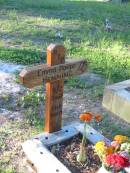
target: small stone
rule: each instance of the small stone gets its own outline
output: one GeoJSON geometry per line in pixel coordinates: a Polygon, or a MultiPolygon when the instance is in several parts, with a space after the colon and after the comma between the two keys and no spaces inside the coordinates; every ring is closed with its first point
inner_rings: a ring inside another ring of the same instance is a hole
{"type": "Polygon", "coordinates": [[[55,35],[56,38],[61,39],[63,38],[63,34],[62,36],[61,31],[57,31],[55,35]]]}
{"type": "Polygon", "coordinates": [[[71,149],[71,146],[68,145],[66,148],[66,150],[68,153],[71,149]]]}

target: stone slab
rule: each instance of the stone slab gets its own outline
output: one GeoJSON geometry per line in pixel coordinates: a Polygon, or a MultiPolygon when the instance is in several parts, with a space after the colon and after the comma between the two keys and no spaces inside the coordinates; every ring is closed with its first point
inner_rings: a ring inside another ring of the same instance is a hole
{"type": "Polygon", "coordinates": [[[79,134],[79,132],[73,125],[69,125],[64,127],[59,131],[51,133],[45,132],[44,132],[34,137],[32,140],[40,140],[45,146],[49,146],[57,144],[67,140],[73,137],[74,136],[79,134]]]}
{"type": "Polygon", "coordinates": [[[115,114],[129,123],[130,123],[130,91],[129,91],[126,89],[130,87],[130,80],[125,80],[127,81],[120,82],[106,87],[104,91],[103,102],[102,104],[103,106],[104,107],[110,111],[115,114]]]}
{"type": "MultiPolygon", "coordinates": [[[[98,142],[99,141],[105,141],[105,143],[109,144],[112,142],[110,140],[105,137],[100,133],[90,126],[88,125],[85,127],[87,127],[86,130],[87,128],[86,133],[86,137],[90,142],[94,144],[98,142]]],[[[75,127],[83,136],[84,130],[84,124],[82,123],[75,123],[75,127]]]]}
{"type": "Polygon", "coordinates": [[[33,140],[29,140],[24,143],[23,145],[23,149],[26,155],[27,155],[27,159],[30,163],[31,168],[37,173],[58,173],[56,172],[65,173],[71,173],[55,156],[39,141],[38,140],[32,141],[33,140]]]}
{"type": "Polygon", "coordinates": [[[15,73],[19,71],[24,67],[21,65],[10,63],[6,63],[2,61],[0,61],[0,72],[8,73],[12,73],[10,74],[15,73]]]}

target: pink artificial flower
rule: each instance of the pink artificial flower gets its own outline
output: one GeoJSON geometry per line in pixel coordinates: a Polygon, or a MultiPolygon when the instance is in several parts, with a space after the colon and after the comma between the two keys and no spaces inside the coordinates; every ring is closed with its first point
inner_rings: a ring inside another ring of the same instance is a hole
{"type": "Polygon", "coordinates": [[[116,149],[119,148],[120,145],[118,141],[113,141],[112,143],[111,141],[111,146],[116,149]]]}

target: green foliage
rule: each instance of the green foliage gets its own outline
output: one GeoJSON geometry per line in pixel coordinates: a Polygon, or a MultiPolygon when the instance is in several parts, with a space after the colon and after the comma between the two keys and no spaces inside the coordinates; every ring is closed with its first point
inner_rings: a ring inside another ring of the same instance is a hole
{"type": "Polygon", "coordinates": [[[28,91],[25,96],[22,97],[22,105],[25,109],[26,108],[30,106],[37,107],[39,105],[40,101],[44,101],[44,97],[42,93],[38,91],[28,91]]]}
{"type": "Polygon", "coordinates": [[[0,167],[0,172],[3,173],[17,173],[11,168],[9,168],[5,170],[6,169],[1,169],[0,167]]]}
{"type": "Polygon", "coordinates": [[[46,0],[48,1],[42,0],[36,0],[38,1],[32,0],[18,0],[19,2],[17,3],[21,3],[21,5],[27,8],[42,8],[49,9],[47,8],[51,9],[60,8],[62,5],[63,0],[57,0],[59,1],[51,0],[46,0]]]}
{"type": "Polygon", "coordinates": [[[83,89],[91,87],[88,82],[88,86],[84,81],[82,81],[77,78],[72,77],[72,78],[67,79],[65,82],[66,86],[70,87],[71,88],[78,88],[83,89]]]}
{"type": "Polygon", "coordinates": [[[16,0],[18,1],[14,0],[0,0],[0,4],[2,5],[5,4],[3,5],[8,5],[13,6],[13,7],[22,9],[29,8],[40,8],[49,9],[47,8],[52,9],[56,9],[54,8],[58,9],[57,8],[59,9],[63,4],[64,0],[57,0],[59,1],[51,0],[36,0],[38,1],[34,0],[16,0]]]}
{"type": "Polygon", "coordinates": [[[40,61],[40,52],[31,50],[30,48],[30,50],[24,49],[16,49],[6,48],[0,47],[0,59],[2,60],[9,61],[13,61],[11,62],[27,65],[27,64],[30,65],[28,64],[39,63],[40,61]]]}
{"type": "Polygon", "coordinates": [[[95,49],[91,49],[83,50],[86,48],[82,48],[82,50],[78,48],[75,50],[74,55],[76,51],[76,53],[79,54],[82,52],[83,54],[87,54],[88,55],[89,67],[92,70],[96,73],[106,76],[104,77],[110,81],[110,82],[123,80],[124,79],[128,79],[130,76],[130,56],[128,52],[128,54],[120,51],[118,53],[110,51],[99,49],[101,50],[95,49]]]}
{"type": "Polygon", "coordinates": [[[41,108],[40,106],[44,104],[45,98],[45,96],[41,93],[43,92],[37,91],[29,91],[31,92],[27,92],[25,96],[23,96],[20,102],[20,105],[26,109],[25,113],[26,117],[27,120],[30,125],[36,125],[34,126],[38,129],[43,128],[43,122],[44,124],[43,115],[40,115],[40,112],[39,112],[41,108]]]}
{"type": "Polygon", "coordinates": [[[0,0],[0,4],[2,5],[3,4],[8,2],[5,0],[0,0]]]}
{"type": "Polygon", "coordinates": [[[26,64],[32,64],[36,62],[40,62],[40,50],[42,49],[46,50],[47,46],[51,43],[59,43],[64,44],[67,49],[67,56],[75,58],[78,57],[87,59],[89,62],[89,69],[97,73],[102,74],[108,79],[108,82],[118,81],[130,78],[130,54],[129,50],[130,40],[129,20],[130,12],[130,3],[125,3],[121,4],[100,2],[85,1],[77,0],[73,1],[69,0],[57,0],[59,1],[51,0],[5,0],[7,1],[0,0],[0,24],[2,32],[1,31],[0,52],[0,59],[7,60],[19,63],[26,64]],[[113,31],[109,33],[104,30],[104,22],[107,17],[112,25],[113,31]],[[55,36],[57,29],[61,30],[63,37],[62,39],[57,39],[55,36]],[[5,48],[5,44],[8,48],[5,48]]]}

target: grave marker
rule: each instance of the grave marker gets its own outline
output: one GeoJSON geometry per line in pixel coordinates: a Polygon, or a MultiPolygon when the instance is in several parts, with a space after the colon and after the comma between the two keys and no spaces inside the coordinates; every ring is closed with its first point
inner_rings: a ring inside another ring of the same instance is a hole
{"type": "Polygon", "coordinates": [[[62,106],[63,98],[64,82],[64,78],[77,75],[82,74],[86,69],[87,64],[85,60],[83,60],[72,62],[65,63],[65,50],[64,46],[51,44],[47,49],[47,64],[43,64],[39,65],[26,69],[22,70],[22,71],[19,76],[20,76],[20,80],[22,84],[29,88],[32,88],[39,85],[42,85],[44,79],[46,82],[46,98],[45,123],[45,131],[49,132],[53,132],[58,131],[61,129],[62,119],[62,106]]]}

